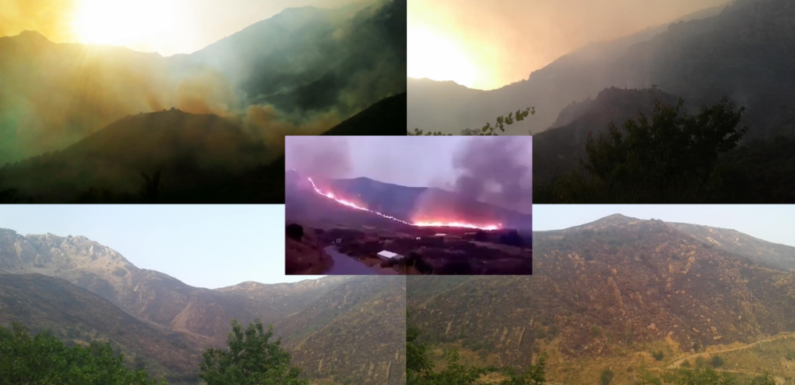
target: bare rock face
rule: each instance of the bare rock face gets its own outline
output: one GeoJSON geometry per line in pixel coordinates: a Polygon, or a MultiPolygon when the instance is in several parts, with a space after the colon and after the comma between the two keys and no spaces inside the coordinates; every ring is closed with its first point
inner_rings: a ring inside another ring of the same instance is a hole
{"type": "Polygon", "coordinates": [[[645,343],[672,340],[685,352],[692,347],[752,341],[759,336],[795,330],[795,275],[781,262],[795,259],[795,248],[771,244],[736,232],[720,231],[699,226],[671,224],[656,220],[640,220],[617,215],[565,230],[534,233],[534,275],[522,277],[473,277],[441,278],[432,284],[408,277],[408,303],[412,318],[430,342],[455,343],[485,354],[497,354],[504,364],[521,366],[532,358],[535,349],[550,343],[566,357],[609,357],[615,352],[631,350],[645,343]],[[706,236],[729,246],[709,245],[706,236]],[[737,238],[745,246],[737,249],[737,238]]]}

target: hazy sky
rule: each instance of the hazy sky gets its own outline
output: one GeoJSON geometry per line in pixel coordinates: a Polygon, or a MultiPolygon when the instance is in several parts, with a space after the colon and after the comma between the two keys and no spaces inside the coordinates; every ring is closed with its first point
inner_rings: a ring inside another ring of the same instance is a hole
{"type": "Polygon", "coordinates": [[[436,80],[452,80],[471,88],[493,89],[528,78],[529,74],[571,51],[589,42],[609,40],[628,35],[652,26],[658,26],[699,10],[728,3],[728,0],[445,0],[408,0],[408,76],[420,78],[426,77],[436,80]]]}
{"type": "Polygon", "coordinates": [[[248,281],[266,283],[293,282],[317,277],[284,276],[284,205],[60,205],[14,206],[0,206],[0,228],[12,229],[23,235],[51,233],[58,236],[81,235],[116,250],[137,267],[160,271],[193,286],[211,288],[225,287],[248,281]]]}
{"type": "Polygon", "coordinates": [[[256,22],[270,18],[286,8],[309,6],[332,8],[363,0],[0,0],[0,36],[14,36],[25,30],[36,30],[55,42],[74,42],[88,44],[105,44],[126,46],[139,51],[156,52],[166,56],[197,51],[256,22]]]}
{"type": "Polygon", "coordinates": [[[613,214],[622,214],[629,217],[644,219],[660,219],[667,222],[688,223],[735,230],[767,241],[791,246],[795,246],[795,238],[792,230],[795,226],[795,205],[534,205],[534,231],[563,229],[588,223],[613,214]]]}

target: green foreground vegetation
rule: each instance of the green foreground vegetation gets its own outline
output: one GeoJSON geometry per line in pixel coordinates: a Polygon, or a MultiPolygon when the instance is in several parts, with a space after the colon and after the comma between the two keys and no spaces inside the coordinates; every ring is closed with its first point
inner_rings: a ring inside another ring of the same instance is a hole
{"type": "MultiPolygon", "coordinates": [[[[109,343],[94,342],[88,346],[67,346],[47,331],[31,337],[28,328],[19,324],[14,324],[8,329],[0,327],[0,384],[16,385],[164,385],[167,381],[151,379],[146,370],[130,370],[125,367],[123,354],[115,352],[109,343]]],[[[300,370],[292,366],[290,354],[282,348],[280,339],[273,341],[272,326],[265,330],[259,319],[245,327],[232,320],[232,329],[228,338],[228,349],[207,349],[203,354],[203,361],[200,365],[200,377],[209,385],[309,385],[309,380],[300,377],[300,370]]]]}

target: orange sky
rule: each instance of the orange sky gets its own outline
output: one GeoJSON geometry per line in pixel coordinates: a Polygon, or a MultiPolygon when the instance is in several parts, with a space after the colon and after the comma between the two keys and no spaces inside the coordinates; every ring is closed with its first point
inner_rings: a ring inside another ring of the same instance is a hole
{"type": "Polygon", "coordinates": [[[271,17],[288,7],[300,7],[310,5],[327,8],[332,8],[361,0],[139,0],[0,0],[0,36],[14,36],[25,30],[35,30],[55,42],[74,42],[86,44],[104,44],[125,46],[139,51],[157,52],[165,56],[181,53],[190,53],[201,49],[254,23],[271,17]]]}
{"type": "Polygon", "coordinates": [[[726,4],[727,0],[444,0],[408,0],[408,76],[417,78],[426,77],[436,80],[452,80],[471,88],[493,89],[528,78],[531,72],[548,64],[563,55],[589,42],[614,39],[654,26],[660,25],[705,8],[726,4]]]}

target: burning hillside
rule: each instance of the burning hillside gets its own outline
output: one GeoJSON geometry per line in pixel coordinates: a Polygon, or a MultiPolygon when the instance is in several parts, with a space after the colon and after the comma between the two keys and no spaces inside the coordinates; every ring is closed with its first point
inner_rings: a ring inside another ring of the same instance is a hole
{"type": "Polygon", "coordinates": [[[367,208],[362,204],[355,203],[348,199],[344,199],[340,197],[332,191],[325,191],[319,188],[312,178],[308,177],[307,179],[316,193],[329,199],[334,201],[339,204],[356,210],[365,211],[378,216],[408,225],[418,227],[441,227],[464,228],[491,231],[502,229],[502,223],[475,223],[459,219],[454,220],[444,219],[438,219],[431,217],[425,217],[421,220],[411,222],[402,220],[393,216],[388,215],[375,210],[371,210],[367,208]]]}

